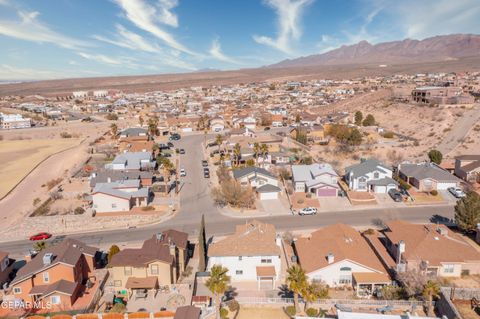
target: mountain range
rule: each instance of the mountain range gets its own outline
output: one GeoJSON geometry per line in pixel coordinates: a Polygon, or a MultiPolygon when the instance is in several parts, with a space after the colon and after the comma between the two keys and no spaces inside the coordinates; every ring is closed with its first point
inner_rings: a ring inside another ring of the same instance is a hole
{"type": "Polygon", "coordinates": [[[468,34],[454,34],[431,37],[421,40],[406,39],[401,41],[397,41],[374,44],[364,41],[351,45],[344,45],[336,49],[321,54],[317,54],[293,59],[288,59],[269,66],[276,68],[330,65],[349,64],[386,64],[411,63],[454,60],[463,57],[480,56],[480,35],[468,34]]]}

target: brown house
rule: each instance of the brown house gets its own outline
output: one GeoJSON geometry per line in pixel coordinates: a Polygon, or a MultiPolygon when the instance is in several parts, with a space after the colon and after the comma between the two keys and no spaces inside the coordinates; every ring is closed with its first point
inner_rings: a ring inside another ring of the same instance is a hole
{"type": "Polygon", "coordinates": [[[51,304],[53,308],[60,310],[65,310],[74,309],[74,305],[77,299],[82,295],[86,288],[86,283],[96,267],[95,258],[98,249],[94,247],[88,246],[79,241],[71,239],[67,239],[57,245],[48,248],[44,250],[27,262],[25,266],[20,268],[10,285],[9,291],[15,298],[31,304],[42,301],[51,304]]]}
{"type": "Polygon", "coordinates": [[[149,291],[156,291],[162,285],[168,285],[176,283],[181,273],[185,269],[188,258],[188,234],[186,233],[174,230],[169,230],[157,234],[144,242],[141,248],[135,249],[125,249],[113,256],[109,266],[115,289],[117,293],[130,296],[134,294],[137,296],[146,294],[149,291]]]}
{"type": "Polygon", "coordinates": [[[466,181],[473,182],[480,182],[480,155],[463,155],[455,158],[455,175],[462,179],[466,181]]]}
{"type": "Polygon", "coordinates": [[[14,261],[13,259],[10,259],[8,253],[3,251],[0,251],[0,290],[3,286],[3,285],[9,281],[9,279],[14,261]]]}

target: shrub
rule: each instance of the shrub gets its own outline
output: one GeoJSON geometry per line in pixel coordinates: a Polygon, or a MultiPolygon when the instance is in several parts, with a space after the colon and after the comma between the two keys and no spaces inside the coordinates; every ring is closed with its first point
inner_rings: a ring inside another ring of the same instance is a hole
{"type": "Polygon", "coordinates": [[[38,197],[33,200],[33,205],[36,206],[41,202],[40,197],[39,199],[38,197]]]}
{"type": "Polygon", "coordinates": [[[120,248],[116,245],[112,245],[109,250],[108,255],[108,262],[110,263],[113,256],[118,253],[120,252],[120,248]]]}
{"type": "Polygon", "coordinates": [[[65,132],[61,132],[60,135],[61,138],[72,138],[72,135],[69,133],[65,132]]]}
{"type": "Polygon", "coordinates": [[[364,231],[365,236],[366,235],[373,235],[375,231],[372,229],[370,228],[364,231]]]}
{"type": "Polygon", "coordinates": [[[118,120],[118,115],[113,113],[109,113],[106,117],[107,120],[111,120],[113,121],[118,120]]]}
{"type": "Polygon", "coordinates": [[[288,316],[293,317],[296,315],[296,311],[295,306],[288,306],[285,308],[285,312],[286,312],[288,316]]]}
{"type": "Polygon", "coordinates": [[[81,207],[77,207],[76,209],[75,207],[74,214],[77,215],[81,215],[85,213],[85,209],[81,207]]]}
{"type": "Polygon", "coordinates": [[[124,304],[120,303],[116,303],[110,310],[110,313],[125,313],[126,311],[126,306],[124,304]]]}
{"type": "Polygon", "coordinates": [[[220,308],[220,317],[223,319],[227,319],[228,317],[228,310],[224,308],[220,308]]]}
{"type": "Polygon", "coordinates": [[[430,194],[434,196],[437,196],[438,195],[438,191],[437,190],[434,190],[430,191],[430,194]]]}
{"type": "Polygon", "coordinates": [[[228,302],[228,307],[230,312],[234,312],[238,311],[239,307],[239,303],[235,300],[232,300],[228,302]]]}
{"type": "Polygon", "coordinates": [[[394,133],[390,131],[386,131],[388,132],[384,132],[382,135],[382,137],[387,138],[389,139],[394,138],[394,133]]]}
{"type": "Polygon", "coordinates": [[[307,316],[310,317],[316,317],[318,314],[318,310],[314,308],[308,308],[306,311],[307,316]]]}
{"type": "Polygon", "coordinates": [[[154,207],[149,205],[149,206],[142,207],[141,210],[144,211],[153,211],[155,208],[154,207]]]}

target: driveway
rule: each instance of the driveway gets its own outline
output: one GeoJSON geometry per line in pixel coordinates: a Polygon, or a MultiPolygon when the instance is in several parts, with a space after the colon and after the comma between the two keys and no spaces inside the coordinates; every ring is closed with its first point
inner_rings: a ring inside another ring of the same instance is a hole
{"type": "Polygon", "coordinates": [[[278,199],[268,200],[257,200],[256,202],[257,206],[260,211],[263,211],[270,216],[272,216],[291,215],[288,202],[284,196],[279,196],[279,198],[278,199]]]}

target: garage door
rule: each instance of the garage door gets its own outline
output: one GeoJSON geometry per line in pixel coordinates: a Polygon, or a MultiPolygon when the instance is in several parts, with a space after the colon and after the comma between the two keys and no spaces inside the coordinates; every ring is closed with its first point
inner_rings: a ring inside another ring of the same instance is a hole
{"type": "Polygon", "coordinates": [[[317,196],[322,197],[333,197],[337,196],[337,190],[333,188],[321,188],[317,189],[317,196]]]}
{"type": "Polygon", "coordinates": [[[263,200],[278,199],[278,193],[276,192],[272,192],[270,193],[260,193],[260,199],[263,200]]]}
{"type": "Polygon", "coordinates": [[[457,186],[456,183],[437,183],[437,190],[446,190],[450,187],[455,187],[457,186]]]}

